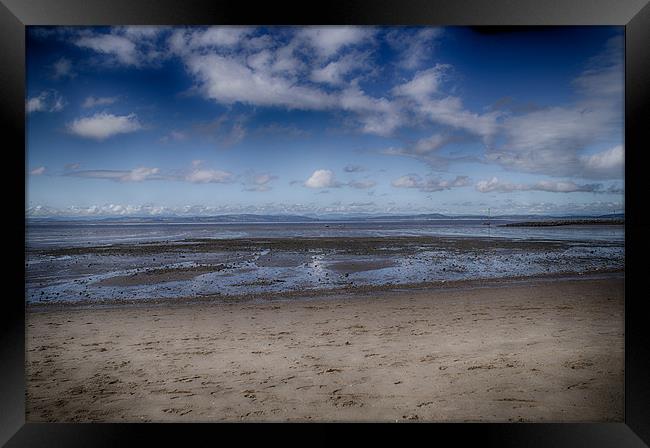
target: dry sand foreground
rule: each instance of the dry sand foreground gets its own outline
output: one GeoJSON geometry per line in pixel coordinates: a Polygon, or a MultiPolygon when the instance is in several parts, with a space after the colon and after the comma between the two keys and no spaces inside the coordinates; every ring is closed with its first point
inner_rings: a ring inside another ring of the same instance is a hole
{"type": "Polygon", "coordinates": [[[91,309],[28,310],[27,316],[27,421],[369,421],[621,421],[623,417],[624,359],[623,278],[541,281],[473,289],[389,292],[365,296],[283,301],[262,303],[202,304],[91,309]]]}

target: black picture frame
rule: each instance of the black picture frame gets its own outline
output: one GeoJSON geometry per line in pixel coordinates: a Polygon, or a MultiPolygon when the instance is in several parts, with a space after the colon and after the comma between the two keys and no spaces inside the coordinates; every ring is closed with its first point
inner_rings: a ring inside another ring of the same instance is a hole
{"type": "MultiPolygon", "coordinates": [[[[0,117],[5,136],[5,198],[12,199],[5,214],[7,261],[4,294],[1,311],[2,318],[0,352],[0,445],[13,446],[112,446],[126,441],[144,441],[151,437],[184,436],[209,431],[221,431],[226,426],[163,424],[41,424],[25,422],[24,339],[25,335],[24,268],[24,241],[18,237],[25,231],[25,25],[205,24],[369,24],[392,25],[625,25],[626,45],[625,143],[626,147],[625,180],[625,245],[625,423],[597,424],[430,424],[408,426],[426,437],[453,437],[455,444],[471,439],[501,446],[609,446],[628,447],[650,445],[650,367],[650,334],[647,330],[643,286],[645,270],[644,257],[649,247],[644,236],[644,197],[647,190],[645,152],[650,149],[648,134],[650,115],[650,6],[647,0],[470,0],[351,0],[316,4],[310,3],[189,0],[0,0],[0,117]]],[[[317,425],[309,437],[326,440],[332,431],[317,425]]],[[[375,433],[381,436],[386,430],[384,426],[375,433]]],[[[238,425],[241,434],[248,430],[238,425]]]]}

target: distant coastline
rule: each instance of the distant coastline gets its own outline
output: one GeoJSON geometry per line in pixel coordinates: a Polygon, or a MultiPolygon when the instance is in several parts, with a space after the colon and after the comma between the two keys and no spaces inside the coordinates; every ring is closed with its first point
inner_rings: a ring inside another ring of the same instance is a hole
{"type": "Polygon", "coordinates": [[[619,218],[614,219],[573,219],[557,220],[535,221],[531,221],[502,224],[498,227],[542,227],[559,226],[582,225],[624,225],[626,220],[619,218]]]}
{"type": "Polygon", "coordinates": [[[480,214],[446,215],[438,213],[420,214],[339,214],[333,213],[320,215],[262,214],[228,214],[205,216],[183,216],[179,215],[157,216],[40,216],[29,215],[29,210],[26,215],[28,224],[67,223],[106,223],[115,224],[146,223],[155,224],[172,223],[177,224],[184,223],[188,224],[193,223],[209,224],[224,223],[242,224],[247,223],[321,223],[341,222],[390,222],[460,220],[519,221],[525,223],[544,223],[572,221],[583,223],[601,221],[608,223],[622,223],[625,217],[623,213],[619,213],[600,215],[543,215],[521,214],[504,214],[491,216],[480,214]]]}

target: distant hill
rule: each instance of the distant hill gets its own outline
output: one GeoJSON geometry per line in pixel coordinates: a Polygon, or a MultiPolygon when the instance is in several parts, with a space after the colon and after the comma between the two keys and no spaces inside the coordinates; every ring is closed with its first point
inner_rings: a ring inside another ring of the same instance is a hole
{"type": "Polygon", "coordinates": [[[618,218],[588,218],[586,219],[555,219],[545,220],[529,221],[501,224],[500,227],[541,227],[562,226],[585,225],[622,225],[625,223],[624,219],[618,218]]]}
{"type": "Polygon", "coordinates": [[[299,215],[267,215],[245,214],[230,214],[228,215],[204,216],[153,216],[138,217],[134,216],[126,217],[73,217],[27,218],[31,222],[70,222],[91,221],[94,223],[202,223],[245,223],[268,222],[308,222],[317,221],[317,219],[299,215]]]}
{"type": "Polygon", "coordinates": [[[97,224],[106,223],[132,223],[136,224],[157,223],[280,223],[299,222],[297,223],[362,221],[374,222],[383,221],[414,221],[462,219],[542,222],[556,220],[624,220],[624,214],[591,215],[515,215],[495,215],[491,216],[483,215],[448,215],[436,213],[429,214],[378,215],[366,214],[331,214],[318,216],[267,214],[230,214],[210,216],[155,216],[99,217],[27,217],[28,223],[33,224],[41,223],[90,222],[97,224]]]}

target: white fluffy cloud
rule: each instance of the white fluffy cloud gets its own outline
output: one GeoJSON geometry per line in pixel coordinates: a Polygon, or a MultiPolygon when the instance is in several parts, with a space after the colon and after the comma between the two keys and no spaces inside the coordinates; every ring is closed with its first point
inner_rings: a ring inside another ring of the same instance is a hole
{"type": "Polygon", "coordinates": [[[623,145],[617,145],[609,149],[595,154],[580,157],[580,161],[584,169],[583,175],[586,177],[597,178],[623,178],[624,174],[624,150],[623,145]]]}
{"type": "MultiPolygon", "coordinates": [[[[167,40],[168,54],[180,57],[190,75],[194,78],[196,90],[210,100],[227,105],[241,103],[253,106],[278,107],[290,109],[347,112],[346,121],[365,133],[389,137],[400,127],[412,124],[411,115],[417,115],[417,120],[425,120],[486,138],[494,134],[499,112],[474,113],[464,108],[460,99],[452,96],[432,97],[439,94],[441,80],[449,65],[439,64],[418,72],[409,80],[381,96],[369,95],[359,84],[360,79],[376,70],[371,53],[377,47],[379,31],[371,27],[335,26],[301,28],[280,33],[261,34],[257,28],[219,26],[178,29],[172,31],[167,40]]],[[[136,28],[137,33],[118,28],[107,34],[88,34],[77,39],[76,44],[115,58],[123,65],[140,65],[145,61],[156,60],[149,55],[155,52],[140,42],[152,42],[152,37],[144,35],[136,28]]],[[[404,54],[403,64],[412,71],[428,58],[419,53],[430,51],[441,30],[433,28],[424,28],[400,33],[388,33],[385,38],[391,46],[404,54]]]]}
{"type": "Polygon", "coordinates": [[[103,140],[115,135],[134,132],[143,128],[138,120],[136,115],[132,114],[120,116],[103,112],[87,117],[79,118],[67,125],[70,132],[81,137],[99,140],[103,140]]]}
{"type": "Polygon", "coordinates": [[[119,26],[112,28],[109,33],[98,33],[87,29],[76,32],[72,41],[78,47],[90,50],[105,57],[102,61],[114,65],[119,65],[139,68],[148,65],[157,65],[169,56],[168,52],[157,47],[158,39],[168,27],[162,26],[119,26]]]}
{"type": "Polygon", "coordinates": [[[331,170],[325,169],[321,169],[314,171],[312,175],[305,181],[304,186],[315,189],[331,188],[335,188],[341,186],[341,184],[335,180],[335,175],[331,170]]]}
{"type": "Polygon", "coordinates": [[[65,106],[65,102],[62,96],[55,90],[50,89],[41,92],[39,95],[27,99],[25,106],[27,113],[40,112],[57,112],[62,110],[65,106]]]}
{"type": "Polygon", "coordinates": [[[85,36],[76,40],[76,45],[83,48],[87,48],[103,54],[114,56],[119,63],[126,65],[139,65],[138,55],[135,43],[126,37],[112,34],[100,34],[102,35],[85,36]]]}
{"type": "Polygon", "coordinates": [[[372,40],[375,30],[350,27],[311,27],[297,31],[289,43],[276,42],[268,35],[271,42],[263,48],[252,48],[243,44],[244,48],[236,53],[225,51],[217,47],[201,50],[194,42],[201,39],[203,31],[176,31],[170,39],[170,48],[182,58],[188,71],[193,77],[199,92],[209,99],[222,104],[242,103],[253,106],[278,107],[290,109],[328,111],[342,110],[350,113],[362,132],[387,136],[403,123],[399,106],[388,98],[376,98],[365,93],[356,82],[351,82],[349,77],[354,71],[366,72],[373,67],[368,61],[368,53],[357,51],[355,46],[372,40]],[[335,91],[327,90],[308,82],[309,80],[335,87],[335,91]],[[315,49],[318,57],[305,59],[305,51],[313,53],[315,49]],[[334,56],[340,53],[339,58],[332,61],[323,60],[324,55],[334,56]]]}
{"type": "Polygon", "coordinates": [[[186,59],[187,67],[191,74],[198,80],[200,88],[208,98],[224,104],[243,103],[251,105],[276,106],[313,110],[320,110],[331,107],[335,104],[335,99],[329,95],[316,89],[297,85],[289,79],[265,71],[255,70],[236,60],[215,54],[193,54],[186,59]]]}

